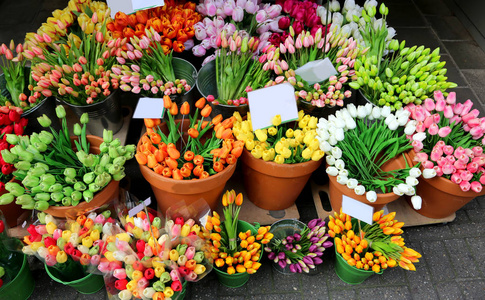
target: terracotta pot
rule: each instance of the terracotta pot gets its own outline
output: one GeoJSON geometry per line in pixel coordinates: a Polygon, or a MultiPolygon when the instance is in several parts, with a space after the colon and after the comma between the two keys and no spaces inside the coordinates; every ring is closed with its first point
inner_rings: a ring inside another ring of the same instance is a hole
{"type": "MultiPolygon", "coordinates": [[[[14,200],[12,203],[5,205],[0,205],[0,210],[2,211],[7,223],[10,228],[16,227],[18,224],[18,220],[22,214],[26,211],[21,208],[21,205],[17,205],[14,200]]],[[[1,192],[0,191],[0,196],[6,193],[7,191],[5,190],[1,192]]]]}
{"type": "MultiPolygon", "coordinates": [[[[419,184],[417,185],[416,194],[422,197],[422,206],[420,210],[414,210],[418,213],[424,216],[431,218],[439,219],[447,217],[451,215],[476,197],[485,195],[485,188],[479,194],[471,190],[467,192],[463,192],[458,184],[453,183],[452,181],[443,177],[437,176],[431,179],[419,178],[419,184]]],[[[412,149],[409,154],[412,160],[415,156],[415,153],[412,149]]],[[[410,199],[406,198],[407,201],[411,207],[413,207],[410,199]]],[[[421,165],[422,172],[424,169],[421,165]]]]}
{"type": "MultiPolygon", "coordinates": [[[[171,178],[167,178],[161,175],[156,173],[145,165],[140,165],[140,170],[143,176],[150,184],[157,201],[159,209],[164,213],[168,208],[183,200],[188,205],[201,199],[205,200],[211,209],[215,210],[219,202],[226,183],[233,174],[237,164],[233,165],[229,165],[221,172],[204,179],[180,180],[175,180],[171,178]]],[[[189,125],[189,120],[185,119],[181,127],[186,132],[189,125]]],[[[168,129],[165,124],[161,124],[160,128],[163,132],[168,133],[168,129]]],[[[138,149],[141,145],[141,138],[136,148],[138,149]]],[[[212,131],[210,130],[205,134],[212,135],[212,131]]],[[[175,120],[176,124],[182,120],[175,120]]],[[[186,134],[183,139],[186,139],[186,134]]]]}
{"type": "MultiPolygon", "coordinates": [[[[368,205],[374,207],[374,211],[380,210],[387,204],[398,199],[400,197],[392,192],[388,193],[377,194],[377,200],[372,203],[367,200],[365,195],[358,195],[351,189],[346,186],[341,184],[337,182],[336,176],[329,176],[329,196],[332,208],[336,212],[340,211],[342,204],[342,199],[344,195],[368,205]]],[[[393,170],[406,168],[406,161],[407,159],[408,167],[411,163],[409,156],[405,153],[406,160],[402,155],[399,155],[399,157],[394,158],[385,163],[381,168],[384,171],[389,171],[393,170]]]]}
{"type": "Polygon", "coordinates": [[[279,164],[272,162],[267,162],[261,159],[257,159],[248,151],[244,149],[242,156],[243,181],[249,200],[259,207],[268,210],[283,210],[293,205],[305,186],[313,171],[317,169],[322,161],[311,161],[295,164],[279,164]]]}
{"type": "MultiPolygon", "coordinates": [[[[73,218],[84,213],[95,209],[101,206],[110,202],[114,199],[118,197],[119,189],[119,181],[112,180],[111,182],[100,191],[96,193],[93,199],[89,202],[82,201],[78,205],[74,206],[50,206],[45,212],[54,216],[55,217],[65,218],[68,217],[73,218]]],[[[87,139],[90,144],[90,153],[96,154],[100,153],[99,147],[103,141],[102,137],[87,135],[87,139]]],[[[71,137],[72,144],[76,137],[71,137]]]]}

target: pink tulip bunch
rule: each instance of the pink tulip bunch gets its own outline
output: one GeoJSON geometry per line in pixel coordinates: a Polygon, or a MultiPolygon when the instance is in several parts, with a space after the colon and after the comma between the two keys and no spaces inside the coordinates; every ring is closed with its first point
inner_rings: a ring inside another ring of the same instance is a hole
{"type": "Polygon", "coordinates": [[[261,4],[261,0],[231,0],[227,1],[215,0],[201,0],[199,5],[197,5],[197,11],[205,17],[202,21],[194,25],[195,32],[195,36],[201,43],[193,48],[194,55],[203,57],[208,49],[217,48],[216,41],[217,37],[222,31],[226,31],[230,35],[237,30],[241,32],[245,32],[248,36],[253,36],[258,35],[261,41],[261,47],[265,46],[270,36],[273,32],[280,32],[278,22],[280,18],[281,9],[281,5],[261,4]]]}
{"type": "Polygon", "coordinates": [[[308,31],[302,31],[297,37],[290,26],[290,34],[284,42],[277,47],[270,45],[263,48],[263,54],[260,59],[266,60],[264,67],[266,69],[272,70],[279,76],[273,81],[269,81],[266,86],[270,86],[283,82],[289,82],[295,87],[296,91],[295,93],[296,97],[311,103],[315,106],[321,107],[328,106],[343,106],[343,101],[351,96],[350,90],[346,90],[345,86],[348,81],[355,76],[354,64],[357,56],[363,54],[368,49],[361,49],[352,38],[348,39],[335,32],[329,32],[326,36],[322,36],[322,29],[318,29],[314,36],[308,31]],[[329,58],[336,70],[338,74],[322,82],[311,84],[308,83],[295,74],[295,70],[309,62],[324,58],[329,58]]]}
{"type": "Polygon", "coordinates": [[[471,189],[476,192],[480,192],[485,181],[484,169],[485,161],[485,154],[483,154],[483,148],[485,128],[485,117],[479,118],[479,110],[472,109],[473,103],[470,99],[463,103],[456,103],[456,94],[452,92],[445,98],[441,91],[434,91],[434,99],[427,98],[422,105],[410,104],[404,108],[411,113],[410,118],[405,128],[405,132],[412,143],[416,155],[415,160],[421,163],[425,169],[435,169],[437,176],[445,176],[454,183],[459,184],[461,189],[466,192],[471,189]]]}

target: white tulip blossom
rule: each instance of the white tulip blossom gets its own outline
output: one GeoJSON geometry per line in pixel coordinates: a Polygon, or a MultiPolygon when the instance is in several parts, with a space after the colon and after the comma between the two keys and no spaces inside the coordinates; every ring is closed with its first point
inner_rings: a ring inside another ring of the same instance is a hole
{"type": "MultiPolygon", "coordinates": [[[[341,13],[337,12],[336,12],[332,14],[332,25],[339,26],[339,27],[342,26],[344,19],[343,15],[341,13]]],[[[322,24],[326,21],[324,16],[321,17],[322,24]]]]}
{"type": "Polygon", "coordinates": [[[412,137],[413,140],[416,141],[421,141],[421,142],[425,140],[426,138],[426,133],[424,132],[417,132],[419,133],[415,133],[412,137]]]}
{"type": "Polygon", "coordinates": [[[334,0],[329,3],[329,10],[333,12],[337,12],[340,11],[340,4],[338,0],[334,0]]]}
{"type": "Polygon", "coordinates": [[[338,170],[336,167],[327,167],[326,169],[326,173],[331,176],[337,176],[339,171],[338,170]]]}
{"type": "Polygon", "coordinates": [[[357,179],[353,178],[352,178],[347,181],[346,186],[350,189],[355,189],[357,187],[358,183],[357,179]]]}
{"type": "Polygon", "coordinates": [[[357,109],[357,117],[360,119],[365,119],[363,118],[367,117],[367,115],[366,111],[365,106],[358,106],[357,109]]]}
{"type": "Polygon", "coordinates": [[[399,127],[399,124],[397,120],[395,119],[391,121],[388,125],[388,127],[389,129],[394,131],[395,130],[399,127]]]}
{"type": "Polygon", "coordinates": [[[356,7],[355,0],[345,0],[343,8],[343,12],[346,12],[352,10],[356,7]]]}
{"type": "Polygon", "coordinates": [[[415,167],[416,168],[411,168],[409,172],[409,176],[416,178],[418,178],[422,173],[420,169],[415,167]]]}
{"type": "Polygon", "coordinates": [[[42,259],[46,259],[45,258],[49,253],[48,249],[46,247],[42,246],[37,249],[38,256],[39,255],[42,259]]]}
{"type": "Polygon", "coordinates": [[[327,152],[331,151],[332,147],[329,143],[330,142],[325,141],[321,141],[323,142],[320,142],[320,149],[325,152],[327,152]]]}
{"type": "Polygon", "coordinates": [[[368,10],[372,7],[377,7],[378,3],[377,0],[367,0],[364,4],[364,9],[368,10]]]}
{"type": "Polygon", "coordinates": [[[348,105],[347,106],[347,111],[350,115],[352,118],[356,118],[357,116],[357,108],[354,104],[350,104],[348,105]]]}
{"type": "Polygon", "coordinates": [[[362,185],[358,185],[354,190],[354,191],[356,194],[357,195],[364,195],[366,191],[364,186],[362,185]]]}
{"type": "Polygon", "coordinates": [[[344,169],[345,167],[345,162],[341,159],[337,159],[335,162],[335,167],[340,170],[344,169]]]}
{"type": "Polygon", "coordinates": [[[332,155],[328,155],[327,153],[326,158],[326,163],[331,166],[335,164],[335,157],[332,155]]]}
{"type": "Polygon", "coordinates": [[[381,117],[381,108],[376,106],[374,106],[372,110],[372,115],[374,118],[375,119],[380,119],[381,117]]]}
{"type": "Polygon", "coordinates": [[[346,176],[341,175],[337,175],[336,180],[339,184],[344,185],[346,185],[348,181],[348,177],[346,176]]]}
{"type": "Polygon", "coordinates": [[[413,187],[417,185],[420,182],[414,177],[410,176],[406,178],[406,184],[413,187]]]}
{"type": "Polygon", "coordinates": [[[366,194],[366,199],[370,202],[375,202],[377,199],[377,195],[375,191],[368,191],[366,194]]]}
{"type": "Polygon", "coordinates": [[[397,186],[394,186],[393,189],[393,193],[399,196],[403,196],[404,194],[404,192],[400,191],[397,186]]]}
{"type": "Polygon", "coordinates": [[[343,170],[339,170],[339,175],[346,176],[348,177],[349,173],[348,174],[348,170],[344,169],[343,170]]]}
{"type": "Polygon", "coordinates": [[[416,210],[420,210],[422,206],[422,198],[418,195],[414,195],[416,196],[411,197],[411,202],[413,206],[414,209],[416,210]]]}
{"type": "Polygon", "coordinates": [[[391,108],[388,106],[383,106],[385,107],[382,107],[381,111],[381,115],[384,119],[385,118],[389,115],[391,114],[391,108]]]}
{"type": "Polygon", "coordinates": [[[433,178],[437,175],[436,170],[432,169],[424,169],[423,174],[422,173],[423,177],[423,178],[428,179],[433,178]]]}
{"type": "Polygon", "coordinates": [[[338,147],[333,147],[331,152],[333,157],[336,159],[340,159],[342,156],[342,150],[338,147]]]}

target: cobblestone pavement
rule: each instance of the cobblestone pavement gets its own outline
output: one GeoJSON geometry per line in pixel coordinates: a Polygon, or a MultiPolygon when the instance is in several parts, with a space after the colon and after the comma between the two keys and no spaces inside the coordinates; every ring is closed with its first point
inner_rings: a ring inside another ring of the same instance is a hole
{"type": "MultiPolygon", "coordinates": [[[[360,285],[354,286],[342,282],[335,274],[333,248],[325,254],[323,265],[313,275],[284,275],[276,272],[264,257],[262,267],[245,286],[235,289],[226,288],[218,283],[213,272],[199,282],[189,285],[186,299],[279,299],[424,299],[485,299],[485,264],[480,263],[485,257],[485,197],[478,197],[458,211],[455,221],[445,224],[405,228],[405,238],[409,246],[415,249],[423,255],[416,272],[406,272],[399,268],[387,270],[380,276],[374,275],[360,285]]],[[[457,99],[461,102],[472,98],[483,115],[485,102],[485,53],[450,8],[445,4],[453,0],[386,0],[390,12],[388,21],[396,30],[400,40],[405,39],[407,45],[424,45],[431,48],[440,47],[443,60],[447,60],[448,75],[450,80],[457,83],[457,99]]],[[[67,0],[0,0],[0,43],[14,39],[17,43],[23,39],[25,32],[34,31],[57,8],[65,7],[67,0]]],[[[39,261],[30,258],[31,267],[36,281],[36,288],[31,299],[53,299],[74,300],[107,298],[104,289],[93,295],[82,295],[49,279],[39,261]]],[[[297,202],[302,222],[317,217],[309,188],[305,188],[297,202]]],[[[131,191],[141,198],[151,189],[143,183],[136,164],[128,164],[127,173],[136,188],[131,191]],[[138,178],[141,184],[134,184],[138,178]]],[[[131,143],[136,142],[136,136],[128,139],[131,143]]]]}

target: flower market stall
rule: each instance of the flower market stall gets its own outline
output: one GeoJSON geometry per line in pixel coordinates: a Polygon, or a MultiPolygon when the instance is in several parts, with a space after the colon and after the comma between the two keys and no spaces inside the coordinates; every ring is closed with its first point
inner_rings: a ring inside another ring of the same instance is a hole
{"type": "Polygon", "coordinates": [[[149,1],[149,7],[138,7],[136,1],[104,2],[88,0],[68,0],[65,9],[56,9],[35,32],[27,33],[24,42],[0,45],[3,72],[0,78],[0,298],[27,299],[31,295],[11,292],[20,277],[32,284],[28,266],[38,262],[45,277],[80,294],[107,294],[110,299],[184,299],[210,280],[219,287],[240,288],[261,280],[268,268],[283,276],[316,275],[324,269],[346,284],[363,285],[398,268],[408,271],[420,270],[423,249],[405,244],[403,227],[454,221],[457,211],[485,192],[484,117],[474,101],[463,99],[449,75],[440,48],[415,45],[399,37],[399,31],[387,25],[394,11],[379,1],[341,1],[279,0],[268,3],[258,0],[149,1]],[[310,219],[302,207],[315,205],[318,214],[310,219]],[[323,195],[329,198],[323,210],[323,195]]]}

